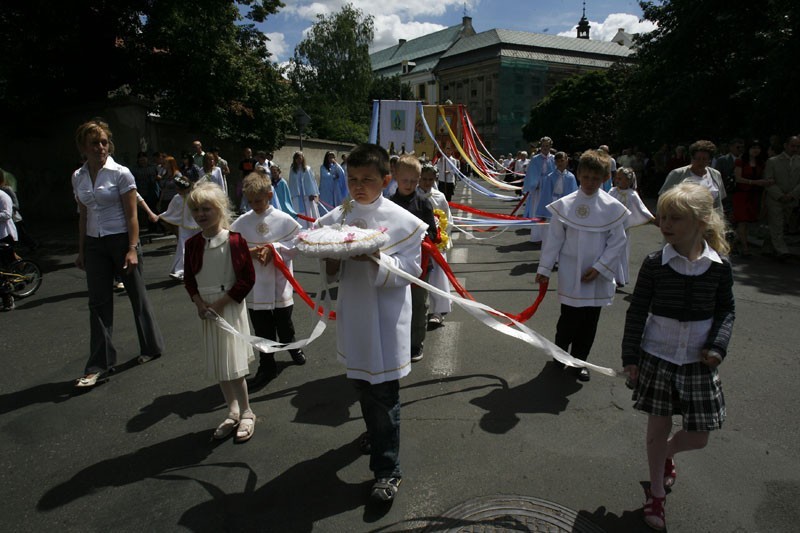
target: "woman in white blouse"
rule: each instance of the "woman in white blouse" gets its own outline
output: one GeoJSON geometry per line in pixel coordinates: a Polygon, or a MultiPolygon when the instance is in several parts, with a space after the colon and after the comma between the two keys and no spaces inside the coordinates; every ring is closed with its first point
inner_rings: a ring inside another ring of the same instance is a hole
{"type": "Polygon", "coordinates": [[[76,146],[88,161],[72,175],[72,187],[79,206],[79,254],[74,264],[86,272],[90,315],[90,354],[83,377],[76,379],[76,387],[91,387],[107,373],[113,372],[117,357],[111,338],[113,326],[113,294],[112,283],[115,274],[121,276],[133,309],[141,351],[138,362],[145,363],[160,356],[163,348],[163,340],[148,299],[142,274],[139,244],[139,229],[136,204],[137,200],[135,180],[129,169],[116,163],[110,155],[113,151],[112,134],[107,124],[96,119],[80,125],[76,133],[76,146]]]}

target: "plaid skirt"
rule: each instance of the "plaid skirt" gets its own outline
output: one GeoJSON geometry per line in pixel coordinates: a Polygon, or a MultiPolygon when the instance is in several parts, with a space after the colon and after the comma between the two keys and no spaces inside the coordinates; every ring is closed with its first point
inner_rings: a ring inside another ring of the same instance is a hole
{"type": "Polygon", "coordinates": [[[639,362],[639,375],[637,385],[633,394],[634,408],[656,416],[665,416],[682,415],[682,429],[689,431],[709,431],[721,428],[726,415],[725,403],[718,371],[699,362],[685,365],[678,365],[643,352],[639,362]]]}

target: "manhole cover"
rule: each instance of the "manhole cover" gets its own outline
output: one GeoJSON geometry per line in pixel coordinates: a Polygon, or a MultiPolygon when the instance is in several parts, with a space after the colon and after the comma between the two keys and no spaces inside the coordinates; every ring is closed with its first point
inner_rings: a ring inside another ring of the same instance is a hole
{"type": "Polygon", "coordinates": [[[604,530],[572,510],[552,502],[532,497],[508,495],[497,495],[477,498],[460,504],[441,515],[434,523],[430,523],[424,531],[429,532],[466,532],[470,533],[512,531],[558,533],[562,532],[579,533],[604,533],[604,530]]]}

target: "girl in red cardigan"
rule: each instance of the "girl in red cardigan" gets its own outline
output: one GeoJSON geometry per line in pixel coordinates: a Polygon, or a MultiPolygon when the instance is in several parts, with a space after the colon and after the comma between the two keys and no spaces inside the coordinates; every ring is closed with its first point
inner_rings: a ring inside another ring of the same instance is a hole
{"type": "Polygon", "coordinates": [[[207,374],[219,381],[229,412],[226,418],[214,431],[213,438],[219,440],[226,438],[236,431],[235,442],[245,442],[252,438],[256,416],[250,408],[246,380],[249,362],[254,359],[252,348],[249,343],[218,328],[212,320],[206,320],[216,313],[240,332],[249,335],[250,331],[244,299],[254,285],[255,275],[247,243],[240,234],[229,231],[230,211],[227,196],[215,183],[205,183],[197,186],[189,195],[187,203],[195,220],[203,231],[186,241],[184,278],[185,286],[202,320],[201,336],[207,363],[207,374]]]}

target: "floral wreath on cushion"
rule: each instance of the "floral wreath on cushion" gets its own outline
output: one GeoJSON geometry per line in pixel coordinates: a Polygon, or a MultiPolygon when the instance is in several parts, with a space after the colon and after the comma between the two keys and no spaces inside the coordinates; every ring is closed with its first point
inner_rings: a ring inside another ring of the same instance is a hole
{"type": "Polygon", "coordinates": [[[303,254],[310,257],[336,259],[345,259],[355,256],[374,253],[387,243],[389,237],[386,233],[387,228],[367,229],[349,225],[334,224],[300,232],[296,238],[296,247],[303,254]]]}

